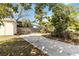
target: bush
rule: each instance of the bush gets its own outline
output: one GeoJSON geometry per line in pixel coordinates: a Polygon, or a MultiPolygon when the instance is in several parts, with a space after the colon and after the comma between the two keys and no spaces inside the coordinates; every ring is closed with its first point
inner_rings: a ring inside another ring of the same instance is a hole
{"type": "Polygon", "coordinates": [[[74,36],[72,35],[71,34],[69,31],[65,31],[60,33],[57,32],[57,34],[54,30],[54,32],[51,32],[51,36],[62,38],[67,39],[72,39],[70,38],[74,36]]]}

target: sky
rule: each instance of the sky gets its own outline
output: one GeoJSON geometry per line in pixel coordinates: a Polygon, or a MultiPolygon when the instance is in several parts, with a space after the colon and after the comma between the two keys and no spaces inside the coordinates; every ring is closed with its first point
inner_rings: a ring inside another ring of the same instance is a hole
{"type": "MultiPolygon", "coordinates": [[[[25,17],[23,17],[32,21],[36,19],[34,18],[35,14],[35,10],[34,7],[35,9],[35,4],[32,4],[32,10],[25,11],[21,14],[26,15],[28,16],[25,17]]],[[[48,11],[48,7],[47,7],[43,10],[46,11],[48,16],[51,16],[52,14],[52,12],[50,11],[48,11]]],[[[14,17],[17,18],[17,14],[15,14],[14,17]]]]}
{"type": "MultiPolygon", "coordinates": [[[[36,20],[35,19],[34,17],[35,15],[35,8],[34,10],[35,4],[32,4],[32,10],[25,11],[24,10],[23,15],[28,15],[25,17],[23,17],[32,21],[36,20]]],[[[48,11],[48,7],[47,7],[43,10],[46,11],[48,16],[51,16],[52,14],[52,12],[50,11],[48,11]]],[[[71,3],[70,5],[79,7],[79,3],[71,3]]],[[[65,3],[63,4],[68,5],[70,3],[65,3]]],[[[17,18],[17,15],[15,15],[15,18],[17,18]]]]}

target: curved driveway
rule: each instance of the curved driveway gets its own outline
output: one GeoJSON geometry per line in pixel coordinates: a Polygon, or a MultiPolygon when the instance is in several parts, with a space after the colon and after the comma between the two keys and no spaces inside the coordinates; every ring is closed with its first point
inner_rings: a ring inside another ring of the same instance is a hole
{"type": "Polygon", "coordinates": [[[33,33],[32,34],[26,35],[21,35],[20,37],[27,41],[39,49],[46,53],[50,56],[79,56],[79,46],[77,45],[73,45],[62,42],[56,40],[52,40],[41,36],[43,34],[33,33]]]}

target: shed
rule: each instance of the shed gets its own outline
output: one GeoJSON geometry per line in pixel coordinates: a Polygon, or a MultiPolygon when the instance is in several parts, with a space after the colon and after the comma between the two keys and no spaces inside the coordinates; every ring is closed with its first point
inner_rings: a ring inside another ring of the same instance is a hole
{"type": "Polygon", "coordinates": [[[0,28],[0,35],[13,35],[17,33],[17,25],[16,20],[15,20],[11,18],[6,18],[2,19],[4,25],[1,25],[0,28]]]}

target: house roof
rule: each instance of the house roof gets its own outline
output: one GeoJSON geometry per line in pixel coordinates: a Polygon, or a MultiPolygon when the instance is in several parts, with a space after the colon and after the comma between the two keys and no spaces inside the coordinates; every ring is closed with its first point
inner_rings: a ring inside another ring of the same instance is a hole
{"type": "Polygon", "coordinates": [[[5,18],[1,20],[4,22],[15,22],[16,24],[16,20],[11,18],[5,18]]]}

